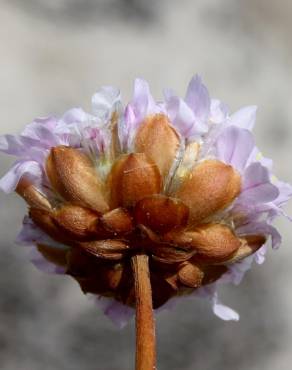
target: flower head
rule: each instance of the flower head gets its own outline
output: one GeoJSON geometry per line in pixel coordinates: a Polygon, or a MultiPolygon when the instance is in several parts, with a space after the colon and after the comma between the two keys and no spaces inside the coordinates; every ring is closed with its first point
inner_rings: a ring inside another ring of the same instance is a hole
{"type": "Polygon", "coordinates": [[[215,314],[226,320],[237,319],[238,315],[218,301],[216,289],[219,282],[239,283],[254,259],[259,263],[263,262],[268,240],[271,239],[273,248],[279,247],[281,236],[271,224],[276,215],[285,215],[282,208],[292,195],[292,187],[276,179],[271,172],[271,161],[261,155],[255,144],[251,131],[255,121],[256,107],[246,107],[231,115],[226,105],[218,100],[210,98],[208,90],[196,75],[189,84],[185,99],[180,98],[170,89],[165,90],[164,102],[156,102],[152,96],[147,82],[140,79],[135,80],[134,97],[127,106],[123,107],[118,89],[103,86],[92,98],[93,113],[89,114],[78,108],[70,110],[60,118],[51,117],[37,120],[27,126],[20,136],[7,135],[0,138],[0,150],[19,158],[0,183],[0,187],[7,193],[15,191],[24,198],[30,208],[17,242],[33,246],[32,260],[39,267],[50,272],[70,274],[79,284],[83,292],[96,295],[105,312],[122,324],[131,316],[135,302],[134,283],[131,265],[131,257],[142,252],[150,258],[150,274],[154,308],[165,307],[171,299],[192,294],[207,297],[212,302],[215,314]]]}

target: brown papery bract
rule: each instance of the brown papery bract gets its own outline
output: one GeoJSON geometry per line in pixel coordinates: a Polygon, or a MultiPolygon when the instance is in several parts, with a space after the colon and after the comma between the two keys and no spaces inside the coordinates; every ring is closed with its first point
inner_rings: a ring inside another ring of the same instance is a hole
{"type": "Polygon", "coordinates": [[[181,227],[186,225],[188,220],[189,214],[189,210],[187,206],[183,204],[183,202],[178,199],[167,197],[163,195],[155,195],[148,197],[144,198],[137,203],[134,212],[136,222],[145,226],[159,233],[164,233],[173,229],[181,227]]]}
{"type": "Polygon", "coordinates": [[[106,240],[98,240],[96,241],[79,243],[79,247],[83,250],[92,255],[97,257],[106,259],[111,260],[119,260],[123,258],[125,253],[129,249],[129,245],[125,241],[121,240],[114,239],[112,240],[108,239],[106,240]]]}
{"type": "Polygon", "coordinates": [[[46,197],[38,191],[38,190],[27,177],[22,177],[17,186],[16,191],[27,203],[30,206],[35,208],[47,210],[51,210],[52,208],[50,203],[46,197]]]}
{"type": "Polygon", "coordinates": [[[89,157],[85,154],[78,150],[70,147],[62,146],[57,146],[59,147],[52,148],[46,164],[46,171],[52,186],[64,199],[78,205],[90,208],[102,213],[106,212],[109,208],[104,195],[103,185],[93,164],[89,157]]]}
{"type": "Polygon", "coordinates": [[[69,238],[66,237],[66,236],[54,221],[53,212],[35,208],[31,208],[29,212],[30,217],[38,227],[50,236],[50,237],[59,242],[64,243],[68,245],[72,245],[69,238]]]}
{"type": "Polygon", "coordinates": [[[60,208],[53,212],[53,216],[54,220],[60,228],[63,233],[69,238],[75,240],[90,240],[96,238],[98,235],[98,231],[97,227],[99,220],[98,214],[91,210],[90,209],[74,205],[65,204],[60,208]]]}
{"type": "Polygon", "coordinates": [[[53,263],[59,266],[66,267],[67,265],[67,255],[68,251],[63,249],[51,246],[49,246],[42,244],[38,244],[37,247],[38,250],[43,256],[45,258],[52,263],[53,263]]]}
{"type": "Polygon", "coordinates": [[[156,115],[147,117],[146,119],[139,128],[136,135],[135,144],[135,151],[138,152],[145,153],[147,157],[153,161],[158,167],[162,176],[166,177],[171,167],[179,149],[180,143],[180,139],[178,134],[174,128],[171,125],[167,117],[161,113],[156,115]]]}
{"type": "Polygon", "coordinates": [[[108,183],[109,187],[111,190],[111,204],[112,208],[120,207],[130,207],[134,206],[136,202],[147,196],[158,193],[160,192],[162,185],[161,175],[157,166],[152,161],[148,159],[144,153],[133,153],[131,154],[122,156],[113,166],[112,170],[109,176],[108,183]]]}
{"type": "Polygon", "coordinates": [[[182,247],[191,249],[197,252],[194,256],[194,260],[202,262],[215,263],[224,261],[230,258],[239,248],[241,244],[240,240],[236,236],[229,227],[221,224],[203,224],[192,230],[185,231],[177,235],[176,243],[182,247]]]}
{"type": "Polygon", "coordinates": [[[237,251],[232,257],[232,258],[225,262],[229,264],[237,262],[249,256],[254,253],[260,248],[263,246],[266,241],[266,240],[265,236],[261,235],[248,235],[244,236],[241,236],[240,239],[241,243],[240,247],[237,251]]]}
{"type": "Polygon", "coordinates": [[[173,196],[180,198],[190,209],[190,224],[196,224],[211,216],[230,205],[235,198],[239,195],[241,187],[241,177],[232,167],[217,160],[207,160],[197,165],[197,166],[193,169],[173,196]]]}
{"type": "Polygon", "coordinates": [[[113,233],[120,234],[126,234],[132,231],[134,227],[132,218],[128,211],[125,209],[121,208],[117,208],[105,214],[101,217],[101,223],[105,229],[113,233]]]}
{"type": "Polygon", "coordinates": [[[185,262],[180,269],[178,273],[178,277],[181,283],[189,287],[193,288],[197,288],[201,286],[203,280],[204,274],[204,273],[201,268],[197,265],[187,262],[185,262]]]}

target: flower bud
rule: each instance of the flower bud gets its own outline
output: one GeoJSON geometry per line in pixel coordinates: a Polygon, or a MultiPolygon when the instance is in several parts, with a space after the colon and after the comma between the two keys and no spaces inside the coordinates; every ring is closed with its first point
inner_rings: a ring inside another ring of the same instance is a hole
{"type": "Polygon", "coordinates": [[[66,200],[78,205],[90,208],[102,213],[106,212],[109,208],[105,199],[103,192],[103,185],[99,179],[93,164],[88,156],[76,149],[64,146],[57,146],[59,147],[52,148],[46,164],[47,174],[53,188],[66,200]]]}
{"type": "Polygon", "coordinates": [[[202,221],[217,212],[227,207],[239,195],[241,186],[241,180],[240,176],[231,166],[216,160],[206,160],[195,167],[190,173],[176,192],[175,196],[181,199],[190,209],[190,223],[195,224],[202,221]]]}
{"type": "Polygon", "coordinates": [[[120,207],[127,207],[134,206],[136,202],[147,196],[154,194],[159,193],[161,188],[161,177],[158,169],[156,165],[146,157],[144,153],[136,153],[134,154],[124,155],[115,163],[109,176],[109,182],[111,190],[111,202],[113,208],[120,207]]]}
{"type": "Polygon", "coordinates": [[[135,151],[138,152],[145,153],[147,157],[153,161],[158,167],[162,176],[165,177],[168,173],[177,154],[180,144],[180,139],[178,134],[171,125],[167,117],[161,113],[156,115],[147,117],[144,123],[140,127],[136,135],[135,146],[135,151]]]}
{"type": "Polygon", "coordinates": [[[136,224],[141,224],[159,233],[164,233],[173,229],[181,227],[186,225],[188,220],[189,212],[188,207],[183,204],[179,199],[171,198],[167,197],[163,195],[155,195],[148,197],[144,198],[137,203],[134,212],[136,224]]]}

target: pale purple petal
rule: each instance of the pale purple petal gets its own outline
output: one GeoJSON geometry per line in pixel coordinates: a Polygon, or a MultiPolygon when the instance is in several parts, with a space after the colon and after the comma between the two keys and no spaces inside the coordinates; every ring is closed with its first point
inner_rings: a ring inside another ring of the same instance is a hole
{"type": "Polygon", "coordinates": [[[280,234],[276,228],[270,225],[268,225],[269,227],[267,229],[266,233],[270,235],[271,236],[271,240],[272,248],[277,249],[280,247],[282,240],[282,238],[280,234]]]}
{"type": "Polygon", "coordinates": [[[208,128],[207,124],[201,123],[200,121],[196,121],[195,115],[188,105],[181,99],[175,96],[171,96],[166,102],[166,110],[172,124],[183,137],[191,139],[192,138],[200,135],[203,133],[207,132],[208,128]]]}
{"type": "Polygon", "coordinates": [[[85,149],[87,149],[87,147],[90,154],[94,153],[97,159],[102,154],[106,153],[108,148],[109,148],[111,142],[111,138],[110,133],[107,129],[100,129],[102,128],[91,126],[93,127],[88,127],[84,128],[82,132],[83,138],[83,145],[85,149]]]}
{"type": "Polygon", "coordinates": [[[127,124],[126,128],[130,130],[134,129],[135,121],[136,117],[132,106],[130,105],[128,105],[125,110],[125,120],[127,124]]]}
{"type": "Polygon", "coordinates": [[[62,145],[67,145],[76,148],[80,147],[82,138],[80,131],[78,126],[89,121],[89,115],[79,108],[74,108],[65,113],[61,119],[57,120],[53,117],[42,119],[37,119],[31,124],[27,126],[23,133],[24,136],[20,137],[22,141],[25,139],[35,140],[26,145],[25,152],[21,156],[38,162],[43,165],[50,149],[55,146],[62,145]]]}
{"type": "Polygon", "coordinates": [[[273,160],[269,158],[263,156],[263,155],[257,147],[255,146],[250,156],[248,161],[247,166],[255,162],[259,162],[260,163],[270,171],[270,173],[272,173],[273,165],[273,160]]]}
{"type": "Polygon", "coordinates": [[[111,86],[103,86],[93,95],[92,100],[92,107],[94,115],[101,120],[101,122],[105,123],[109,121],[113,113],[118,107],[121,103],[121,98],[119,89],[111,86]]]}
{"type": "Polygon", "coordinates": [[[125,151],[131,147],[131,144],[135,135],[137,127],[136,126],[136,118],[135,114],[131,105],[128,105],[125,110],[123,119],[121,119],[118,125],[118,132],[119,138],[121,145],[123,151],[125,151]]]}
{"type": "Polygon", "coordinates": [[[37,181],[41,179],[42,175],[42,170],[38,162],[32,161],[23,161],[15,163],[9,171],[0,181],[0,187],[5,193],[9,193],[14,192],[22,176],[27,175],[33,180],[37,181]]]}
{"type": "Polygon", "coordinates": [[[53,146],[60,145],[61,143],[58,136],[55,133],[56,128],[57,130],[58,123],[55,118],[50,117],[43,119],[37,119],[32,123],[26,127],[22,134],[23,135],[36,140],[35,146],[39,148],[45,148],[49,149],[53,146]]]}
{"type": "Polygon", "coordinates": [[[263,245],[255,254],[255,262],[260,265],[264,263],[266,256],[267,250],[267,246],[268,248],[267,244],[263,245]]]}
{"type": "Polygon", "coordinates": [[[125,327],[128,323],[134,316],[136,311],[132,308],[128,306],[122,304],[115,300],[111,298],[104,297],[98,296],[95,301],[96,301],[97,305],[101,308],[105,315],[109,317],[109,318],[117,327],[121,329],[125,327]]]}
{"type": "Polygon", "coordinates": [[[35,224],[31,219],[30,217],[26,215],[23,220],[23,224],[21,230],[17,236],[16,241],[16,243],[27,246],[31,246],[33,244],[38,243],[42,243],[48,241],[48,237],[46,233],[45,233],[37,226],[35,224]]]}
{"type": "Polygon", "coordinates": [[[211,99],[210,117],[210,121],[211,121],[218,124],[224,122],[227,118],[229,114],[229,110],[228,106],[224,103],[217,99],[211,99]]]}
{"type": "Polygon", "coordinates": [[[279,191],[277,187],[271,183],[269,171],[263,166],[259,162],[255,162],[248,166],[244,173],[243,180],[243,189],[238,200],[239,202],[256,204],[257,203],[263,203],[270,202],[276,199],[279,195],[279,191]]]}
{"type": "Polygon", "coordinates": [[[156,103],[151,95],[148,83],[142,79],[136,79],[134,85],[134,93],[132,99],[125,109],[123,118],[119,121],[119,137],[122,147],[124,151],[132,150],[133,139],[140,124],[142,123],[146,116],[158,113],[164,110],[164,107],[160,104],[156,103]]]}
{"type": "Polygon", "coordinates": [[[278,249],[280,245],[282,240],[281,236],[277,230],[276,228],[271,225],[266,223],[265,221],[259,222],[254,221],[238,227],[237,227],[236,231],[237,235],[242,235],[261,234],[267,236],[271,236],[271,242],[273,249],[278,249]]]}
{"type": "Polygon", "coordinates": [[[58,145],[63,145],[70,146],[76,148],[80,148],[82,140],[82,126],[87,124],[91,116],[83,111],[81,108],[74,108],[67,111],[58,122],[58,126],[54,129],[54,133],[59,141],[58,145]]]}
{"type": "Polygon", "coordinates": [[[31,147],[36,145],[39,143],[36,140],[28,137],[16,135],[2,135],[4,136],[0,136],[0,151],[1,151],[7,154],[21,157],[22,155],[24,158],[31,147]]]}
{"type": "Polygon", "coordinates": [[[161,312],[166,310],[169,311],[174,310],[177,305],[177,304],[182,298],[187,299],[188,297],[189,296],[181,297],[176,296],[171,298],[168,301],[161,306],[159,308],[155,309],[155,313],[159,314],[161,312]]]}
{"type": "Polygon", "coordinates": [[[239,320],[239,316],[237,312],[221,303],[218,298],[217,288],[217,284],[215,283],[203,287],[198,289],[194,292],[194,295],[203,298],[207,299],[211,302],[213,311],[216,316],[225,321],[237,321],[239,320]]]}
{"type": "Polygon", "coordinates": [[[29,258],[30,260],[37,269],[43,272],[50,274],[65,274],[66,270],[64,267],[56,265],[50,262],[44,258],[42,254],[38,251],[36,247],[33,247],[30,252],[29,258]]]}
{"type": "Polygon", "coordinates": [[[231,283],[235,285],[239,285],[244,277],[246,272],[251,268],[254,257],[254,255],[252,255],[239,262],[233,264],[228,266],[228,270],[218,281],[218,283],[231,283]]]}
{"type": "Polygon", "coordinates": [[[73,108],[65,112],[60,121],[61,122],[65,124],[63,125],[64,129],[66,129],[66,125],[70,125],[74,123],[79,123],[83,122],[87,120],[87,114],[80,108],[73,108]]]}
{"type": "MultiPolygon", "coordinates": [[[[42,142],[38,139],[34,139],[22,135],[18,136],[10,135],[0,136],[0,151],[1,151],[7,154],[13,155],[22,159],[34,160],[40,163],[43,162],[44,154],[49,146],[44,142],[42,142]]],[[[56,142],[54,139],[54,143],[56,142]]]]}
{"type": "Polygon", "coordinates": [[[273,165],[273,160],[269,158],[265,157],[261,155],[259,159],[259,162],[270,171],[272,171],[273,165]]]}
{"type": "Polygon", "coordinates": [[[58,126],[58,122],[55,117],[50,117],[46,118],[37,119],[32,123],[26,126],[25,130],[23,131],[22,136],[36,140],[33,145],[37,148],[43,149],[45,148],[49,149],[53,146],[59,145],[61,144],[59,139],[55,132],[58,126]]]}
{"type": "Polygon", "coordinates": [[[210,105],[211,103],[209,94],[207,89],[202,82],[200,77],[196,74],[191,80],[188,87],[185,100],[194,113],[197,120],[204,122],[208,120],[210,112],[210,105]]]}
{"type": "Polygon", "coordinates": [[[279,194],[277,198],[274,202],[277,206],[280,206],[285,204],[292,196],[292,187],[290,184],[277,180],[275,184],[277,187],[279,191],[279,194]]]}
{"type": "Polygon", "coordinates": [[[156,106],[156,104],[150,92],[150,89],[148,84],[145,80],[141,79],[136,79],[134,85],[134,94],[132,102],[133,107],[135,114],[140,116],[141,120],[142,119],[147,115],[155,112],[156,106]]]}
{"type": "Polygon", "coordinates": [[[239,110],[233,114],[232,114],[230,118],[229,123],[231,125],[237,126],[237,127],[246,129],[251,131],[253,128],[255,123],[257,107],[255,106],[248,106],[239,110]]]}
{"type": "MultiPolygon", "coordinates": [[[[109,319],[120,329],[124,328],[135,315],[135,309],[128,306],[122,304],[112,298],[99,296],[94,296],[95,302],[109,319]]],[[[155,313],[160,313],[161,311],[174,309],[177,303],[181,298],[174,297],[158,309],[155,310],[155,313]]]]}
{"type": "Polygon", "coordinates": [[[150,89],[148,84],[145,80],[141,79],[136,79],[134,85],[134,93],[132,101],[129,103],[130,109],[129,108],[126,110],[125,119],[127,125],[129,117],[131,119],[131,123],[136,126],[140,124],[144,119],[148,115],[152,114],[157,113],[157,106],[150,92],[150,89]],[[130,116],[128,115],[131,111],[130,116]]]}
{"type": "Polygon", "coordinates": [[[165,110],[163,104],[156,103],[151,95],[148,83],[142,79],[136,79],[134,85],[134,92],[133,97],[130,103],[126,106],[123,117],[119,123],[119,137],[122,147],[124,151],[132,150],[133,142],[136,132],[140,124],[142,123],[146,116],[162,112],[165,110]]]}
{"type": "Polygon", "coordinates": [[[18,235],[16,242],[23,245],[31,247],[29,254],[29,260],[40,270],[47,273],[60,274],[65,274],[65,268],[54,264],[45,259],[43,255],[37,250],[36,246],[31,246],[37,243],[44,244],[53,248],[66,250],[69,248],[53,240],[35,225],[31,219],[27,216],[24,217],[22,229],[18,235]]]}
{"type": "Polygon", "coordinates": [[[54,132],[44,125],[40,124],[35,127],[35,132],[38,137],[39,141],[39,142],[38,146],[44,147],[49,149],[50,148],[54,146],[60,145],[60,142],[58,136],[56,136],[54,132]]]}
{"type": "Polygon", "coordinates": [[[289,221],[292,221],[292,217],[287,214],[286,213],[282,208],[292,196],[292,187],[288,184],[277,180],[274,182],[274,186],[276,186],[278,190],[278,197],[271,202],[261,207],[263,209],[255,209],[255,211],[262,212],[267,212],[268,214],[268,220],[271,221],[277,216],[282,216],[286,217],[289,221]]]}
{"type": "Polygon", "coordinates": [[[268,170],[258,162],[254,162],[248,166],[244,174],[243,183],[243,188],[244,190],[248,190],[248,189],[258,185],[258,184],[269,183],[270,181],[270,175],[268,170]]]}
{"type": "Polygon", "coordinates": [[[215,296],[213,300],[213,311],[216,316],[225,321],[239,321],[240,316],[239,315],[238,313],[229,307],[223,304],[219,301],[217,296],[215,296]]]}
{"type": "Polygon", "coordinates": [[[54,130],[57,126],[57,120],[54,116],[50,116],[48,117],[38,118],[36,119],[31,123],[27,125],[22,133],[22,135],[33,139],[39,140],[39,133],[38,131],[40,127],[44,127],[48,130],[52,132],[54,131],[54,130]]]}
{"type": "Polygon", "coordinates": [[[201,298],[205,298],[211,300],[213,300],[212,299],[214,295],[217,291],[217,285],[216,283],[212,283],[202,287],[194,291],[193,295],[201,298]]]}
{"type": "Polygon", "coordinates": [[[16,243],[26,246],[30,246],[36,244],[43,244],[55,248],[62,249],[66,249],[70,248],[65,245],[54,240],[39,228],[32,220],[29,216],[24,216],[22,228],[16,238],[16,243]]]}
{"type": "Polygon", "coordinates": [[[247,130],[238,128],[234,126],[231,126],[224,129],[217,139],[215,144],[217,153],[217,158],[222,161],[235,167],[239,172],[243,171],[253,150],[255,145],[253,137],[251,133],[247,130]]]}
{"type": "Polygon", "coordinates": [[[163,94],[165,101],[166,101],[176,96],[176,94],[174,90],[170,88],[166,88],[164,89],[163,90],[163,94]]]}

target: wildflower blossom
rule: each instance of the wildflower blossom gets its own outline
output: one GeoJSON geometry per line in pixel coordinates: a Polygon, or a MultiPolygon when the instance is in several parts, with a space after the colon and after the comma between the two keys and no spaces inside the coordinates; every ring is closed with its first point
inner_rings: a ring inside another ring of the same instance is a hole
{"type": "Polygon", "coordinates": [[[251,131],[255,122],[256,107],[250,105],[231,115],[227,106],[219,100],[210,98],[208,90],[197,75],[189,83],[185,99],[180,98],[170,89],[164,90],[164,102],[156,102],[152,96],[147,82],[138,78],[135,82],[133,99],[124,107],[118,89],[104,86],[92,98],[92,114],[75,107],[60,118],[52,117],[36,119],[19,136],[5,135],[0,138],[0,151],[19,158],[0,182],[1,189],[7,193],[15,191],[25,199],[29,208],[17,241],[31,247],[31,260],[37,266],[47,272],[71,275],[79,284],[84,293],[94,294],[105,313],[122,327],[133,314],[136,300],[131,258],[142,253],[148,255],[154,309],[163,308],[178,297],[193,295],[206,297],[211,302],[215,314],[225,320],[238,320],[238,314],[222,304],[218,298],[217,285],[226,282],[239,283],[254,260],[259,264],[264,261],[267,244],[270,238],[274,249],[282,242],[279,233],[271,224],[275,217],[285,215],[283,207],[292,195],[292,186],[276,179],[272,173],[272,161],[262,156],[255,144],[251,131]]]}

